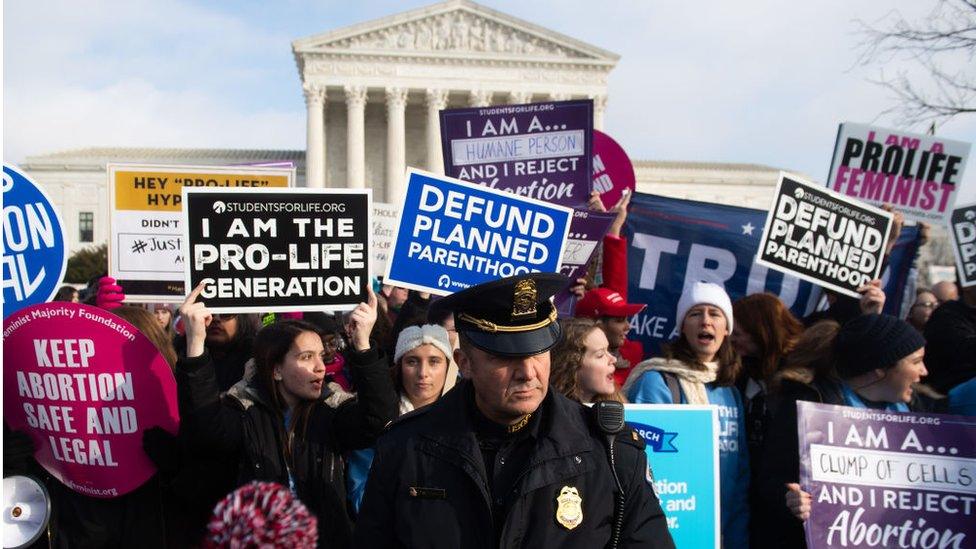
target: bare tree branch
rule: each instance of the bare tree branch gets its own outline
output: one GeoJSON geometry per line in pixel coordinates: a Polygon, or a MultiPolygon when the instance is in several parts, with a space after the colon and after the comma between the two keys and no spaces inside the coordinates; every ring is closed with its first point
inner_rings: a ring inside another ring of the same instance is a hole
{"type": "Polygon", "coordinates": [[[891,12],[872,25],[858,20],[864,38],[859,45],[860,53],[858,62],[863,65],[886,65],[899,62],[908,62],[916,70],[898,70],[893,78],[886,76],[882,67],[880,78],[871,81],[891,91],[897,104],[886,109],[881,113],[895,115],[897,123],[913,126],[945,121],[953,117],[976,114],[976,78],[973,73],[976,50],[976,0],[939,0],[928,15],[921,22],[908,21],[899,12],[891,12]],[[959,66],[957,70],[944,70],[947,65],[959,66]]]}

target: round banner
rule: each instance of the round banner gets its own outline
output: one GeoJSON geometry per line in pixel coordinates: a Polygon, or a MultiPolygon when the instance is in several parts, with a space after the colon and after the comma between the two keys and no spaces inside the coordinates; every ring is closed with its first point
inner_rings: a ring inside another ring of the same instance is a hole
{"type": "Polygon", "coordinates": [[[117,497],[138,488],[155,473],[156,467],[143,451],[142,436],[144,430],[156,425],[175,435],[179,425],[176,383],[170,367],[154,345],[130,323],[104,310],[87,305],[57,302],[29,306],[5,319],[3,335],[4,417],[10,428],[28,432],[36,446],[34,457],[46,470],[67,486],[85,495],[104,498],[117,497]]]}
{"type": "Polygon", "coordinates": [[[601,193],[601,199],[607,211],[613,208],[621,197],[624,189],[628,189],[631,193],[635,190],[636,180],[633,166],[627,154],[619,144],[606,134],[593,129],[593,188],[601,193]]]}
{"type": "Polygon", "coordinates": [[[23,173],[14,167],[3,164],[3,315],[5,319],[17,310],[33,304],[46,302],[55,295],[63,278],[67,263],[63,224],[47,193],[23,173]]]}

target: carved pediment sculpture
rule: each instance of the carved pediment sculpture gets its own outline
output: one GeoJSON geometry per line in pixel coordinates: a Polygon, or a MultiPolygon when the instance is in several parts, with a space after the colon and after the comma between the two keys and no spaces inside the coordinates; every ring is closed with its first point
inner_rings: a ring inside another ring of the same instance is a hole
{"type": "Polygon", "coordinates": [[[479,6],[467,2],[467,5],[435,13],[428,13],[413,19],[408,18],[386,24],[380,20],[372,28],[360,26],[298,41],[296,51],[337,50],[372,52],[462,53],[474,56],[478,54],[560,59],[601,60],[616,59],[616,55],[596,49],[574,41],[563,41],[561,35],[532,26],[520,28],[517,19],[509,22],[478,14],[479,6]]]}

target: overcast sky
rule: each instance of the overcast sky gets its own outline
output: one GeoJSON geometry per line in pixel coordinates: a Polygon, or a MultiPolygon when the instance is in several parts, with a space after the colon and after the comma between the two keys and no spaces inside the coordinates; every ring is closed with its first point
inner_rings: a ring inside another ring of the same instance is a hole
{"type": "MultiPolygon", "coordinates": [[[[430,4],[416,1],[287,0],[239,2],[119,1],[92,2],[35,0],[3,3],[3,160],[17,162],[29,155],[90,146],[304,149],[305,111],[296,66],[289,47],[292,40],[430,4]]],[[[897,70],[895,61],[884,67],[858,65],[858,20],[874,22],[897,10],[909,17],[923,17],[934,4],[929,0],[895,2],[838,0],[806,2],[706,0],[697,2],[564,0],[560,1],[483,0],[482,4],[622,55],[611,76],[605,129],[636,159],[759,163],[800,172],[820,181],[826,177],[839,121],[894,125],[893,119],[881,113],[894,103],[890,93],[868,81],[897,70]]],[[[971,142],[976,140],[976,115],[940,126],[939,135],[971,142]]],[[[976,200],[976,166],[969,165],[962,194],[967,201],[976,200]]],[[[960,58],[960,67],[971,71],[973,60],[960,58]]]]}

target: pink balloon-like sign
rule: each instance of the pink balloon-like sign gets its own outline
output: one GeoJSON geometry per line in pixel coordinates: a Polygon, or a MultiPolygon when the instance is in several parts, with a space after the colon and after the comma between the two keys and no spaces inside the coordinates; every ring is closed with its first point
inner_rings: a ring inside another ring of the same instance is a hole
{"type": "Polygon", "coordinates": [[[105,498],[117,497],[138,488],[155,473],[156,467],[142,449],[142,432],[155,425],[175,434],[179,425],[176,384],[170,367],[154,345],[130,323],[102,309],[68,302],[53,302],[27,307],[5,319],[3,331],[4,419],[12,429],[26,431],[36,445],[35,459],[58,480],[78,492],[89,496],[105,498]]]}
{"type": "Polygon", "coordinates": [[[624,189],[628,189],[631,194],[635,190],[636,180],[634,169],[631,161],[621,146],[606,134],[594,129],[593,134],[593,189],[600,192],[600,196],[605,208],[609,210],[615,206],[621,197],[624,189]]]}

